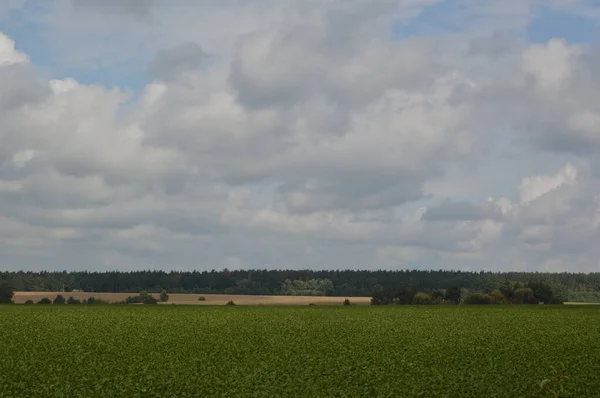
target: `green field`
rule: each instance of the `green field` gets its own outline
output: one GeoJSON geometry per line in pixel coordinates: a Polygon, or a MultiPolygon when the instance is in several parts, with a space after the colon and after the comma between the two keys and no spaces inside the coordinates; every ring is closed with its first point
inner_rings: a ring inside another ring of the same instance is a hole
{"type": "Polygon", "coordinates": [[[392,397],[428,396],[467,397],[516,397],[539,396],[539,383],[554,374],[551,368],[565,361],[565,392],[559,396],[582,397],[600,397],[600,309],[593,306],[475,307],[212,307],[163,306],[34,306],[11,305],[0,307],[0,329],[3,335],[0,350],[0,397],[182,397],[243,396],[272,397],[300,396],[305,397],[379,396],[392,397]]]}

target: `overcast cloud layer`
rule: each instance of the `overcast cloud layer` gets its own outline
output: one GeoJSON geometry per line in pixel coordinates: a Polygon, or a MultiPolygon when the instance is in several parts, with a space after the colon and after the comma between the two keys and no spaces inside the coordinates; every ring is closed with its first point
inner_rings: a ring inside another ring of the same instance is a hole
{"type": "Polygon", "coordinates": [[[0,171],[0,269],[86,269],[90,270],[263,268],[462,269],[564,271],[597,271],[600,252],[600,60],[596,44],[600,8],[585,0],[507,0],[495,3],[478,0],[354,0],[152,1],[58,0],[47,2],[12,0],[0,4],[0,171]]]}

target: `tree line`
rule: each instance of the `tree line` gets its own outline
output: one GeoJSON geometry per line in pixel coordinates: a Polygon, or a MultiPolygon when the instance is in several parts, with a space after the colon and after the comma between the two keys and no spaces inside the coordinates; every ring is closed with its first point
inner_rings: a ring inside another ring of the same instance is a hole
{"type": "Polygon", "coordinates": [[[275,295],[319,295],[344,297],[370,296],[384,289],[396,289],[402,286],[411,286],[418,292],[444,290],[457,286],[470,292],[482,292],[489,294],[495,290],[501,291],[509,285],[520,284],[524,286],[533,281],[548,284],[555,290],[566,294],[569,301],[600,301],[600,273],[540,273],[518,272],[478,272],[443,270],[287,270],[226,270],[196,271],[185,272],[172,271],[94,272],[78,271],[0,272],[0,281],[8,283],[17,291],[71,292],[75,291],[129,293],[136,294],[143,291],[159,293],[164,289],[171,293],[275,295]]]}
{"type": "Polygon", "coordinates": [[[518,282],[514,283],[506,282],[498,289],[494,289],[488,292],[484,291],[477,291],[473,292],[455,285],[447,289],[429,289],[419,292],[412,286],[405,285],[394,288],[390,287],[382,288],[372,294],[371,305],[388,305],[393,304],[416,305],[451,304],[483,305],[488,304],[562,304],[568,300],[568,292],[560,286],[551,286],[550,284],[538,281],[531,281],[524,285],[518,282]]]}

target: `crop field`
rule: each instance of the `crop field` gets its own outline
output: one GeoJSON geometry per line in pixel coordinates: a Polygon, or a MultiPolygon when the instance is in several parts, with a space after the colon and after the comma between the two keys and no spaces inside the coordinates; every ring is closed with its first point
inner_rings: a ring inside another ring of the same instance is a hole
{"type": "Polygon", "coordinates": [[[549,392],[540,396],[540,383],[545,379],[548,388],[561,382],[560,372],[567,376],[561,397],[600,397],[600,308],[594,306],[432,307],[324,307],[160,306],[0,305],[0,329],[3,333],[0,348],[0,397],[320,397],[520,397],[553,396],[549,392]]]}

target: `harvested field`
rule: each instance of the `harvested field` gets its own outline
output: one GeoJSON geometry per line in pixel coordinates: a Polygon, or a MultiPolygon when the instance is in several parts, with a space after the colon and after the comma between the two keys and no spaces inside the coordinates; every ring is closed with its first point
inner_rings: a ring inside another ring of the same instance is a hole
{"type": "MultiPolygon", "coordinates": [[[[237,305],[252,305],[297,306],[308,305],[312,303],[319,305],[342,305],[346,297],[304,296],[275,296],[241,295],[201,294],[169,294],[169,300],[166,304],[209,305],[223,305],[232,300],[237,305]],[[201,295],[207,300],[201,301],[197,300],[201,295]]],[[[45,297],[52,300],[57,294],[61,294],[66,298],[72,296],[76,299],[82,300],[92,297],[110,302],[118,302],[123,300],[127,297],[137,295],[134,293],[107,293],[85,292],[15,292],[14,299],[15,303],[23,303],[28,300],[36,302],[45,297]]],[[[370,297],[348,297],[352,304],[363,305],[370,305],[370,297]]],[[[159,294],[153,294],[154,297],[159,298],[159,294]]]]}

